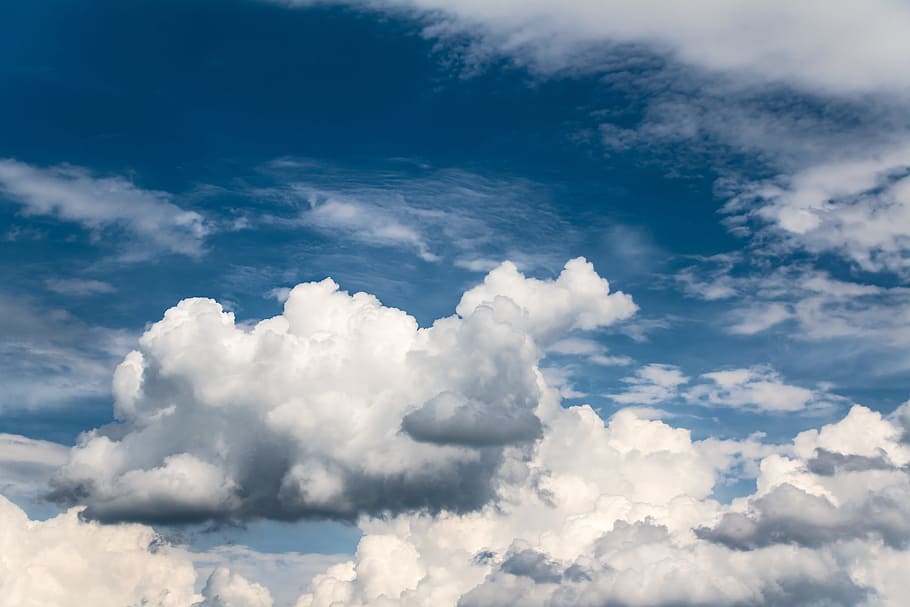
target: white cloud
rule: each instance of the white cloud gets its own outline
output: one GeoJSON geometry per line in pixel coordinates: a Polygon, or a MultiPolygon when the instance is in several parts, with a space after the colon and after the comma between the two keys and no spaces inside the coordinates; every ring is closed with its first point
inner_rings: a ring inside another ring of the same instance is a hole
{"type": "MultiPolygon", "coordinates": [[[[77,223],[94,232],[115,229],[124,230],[157,249],[192,256],[201,255],[204,239],[211,228],[199,213],[182,209],[171,201],[171,196],[164,192],[141,189],[127,179],[120,177],[98,177],[82,167],[66,166],[40,168],[10,159],[0,160],[0,190],[7,198],[21,205],[23,214],[55,217],[61,220],[77,223]]],[[[128,256],[148,255],[137,250],[130,250],[128,256]]]]}
{"type": "Polygon", "coordinates": [[[311,190],[303,192],[311,207],[301,215],[304,224],[331,233],[341,232],[367,244],[405,247],[414,249],[420,258],[426,261],[437,261],[440,257],[433,253],[416,225],[407,225],[391,211],[379,207],[341,198],[337,196],[316,191],[311,190]]]}
{"type": "Polygon", "coordinates": [[[844,339],[880,350],[904,349],[910,342],[910,289],[902,286],[889,287],[858,281],[841,280],[802,264],[779,267],[769,272],[761,266],[748,273],[737,268],[737,277],[731,274],[731,267],[725,263],[714,269],[707,263],[699,267],[688,267],[681,279],[684,290],[693,297],[710,299],[714,283],[730,290],[729,297],[735,309],[721,317],[728,331],[735,334],[752,335],[780,326],[786,326],[789,335],[802,340],[825,341],[844,339]]]}
{"type": "Polygon", "coordinates": [[[220,567],[212,572],[202,592],[204,599],[198,607],[272,607],[273,600],[268,589],[259,584],[250,581],[226,568],[220,567]]]}
{"type": "Polygon", "coordinates": [[[701,375],[708,382],[692,386],[684,395],[687,401],[710,406],[720,406],[751,409],[769,412],[803,411],[808,409],[819,410],[826,410],[845,399],[823,391],[813,390],[784,383],[779,373],[765,366],[711,372],[701,375]]]}
{"type": "Polygon", "coordinates": [[[129,348],[134,336],[119,330],[82,324],[65,310],[40,307],[27,300],[13,299],[0,296],[0,332],[5,336],[0,345],[0,379],[5,387],[0,394],[0,410],[33,409],[59,407],[82,399],[110,396],[110,378],[117,361],[129,348]]]}
{"type": "Polygon", "coordinates": [[[458,267],[486,273],[508,258],[524,269],[551,268],[565,259],[563,251],[575,234],[574,229],[551,209],[544,186],[519,178],[495,178],[460,170],[435,168],[399,159],[384,170],[352,171],[312,160],[285,158],[270,162],[259,170],[270,178],[268,187],[247,188],[247,194],[258,199],[270,199],[279,204],[273,212],[260,218],[260,223],[295,228],[303,226],[340,242],[348,241],[412,252],[426,261],[449,260],[458,267]]]}
{"type": "Polygon", "coordinates": [[[318,516],[353,518],[361,513],[421,509],[473,510],[492,498],[492,479],[507,449],[524,449],[541,432],[540,412],[559,405],[555,394],[546,384],[537,367],[542,346],[570,331],[595,329],[627,318],[637,310],[629,295],[614,292],[584,259],[570,260],[555,281],[527,278],[508,262],[493,270],[482,283],[464,294],[455,315],[439,320],[422,330],[411,315],[383,306],[373,295],[343,293],[332,280],[298,285],[288,294],[283,314],[248,327],[235,326],[233,316],[212,300],[192,299],[179,303],[141,337],[138,350],[125,357],[114,377],[115,411],[121,426],[86,433],[55,481],[59,498],[85,502],[88,516],[108,519],[183,521],[227,517],[272,517],[282,519],[318,516]]]}
{"type": "Polygon", "coordinates": [[[872,151],[865,149],[860,157],[831,160],[813,165],[794,174],[748,186],[746,191],[727,203],[725,211],[733,215],[734,225],[739,225],[748,218],[754,218],[771,227],[783,240],[785,246],[801,248],[815,254],[824,253],[839,254],[863,270],[875,272],[888,271],[904,275],[910,272],[910,146],[904,145],[895,148],[872,151]]]}
{"type": "Polygon", "coordinates": [[[606,395],[617,403],[636,405],[656,405],[675,401],[711,407],[728,407],[767,412],[827,411],[837,404],[842,404],[844,399],[823,389],[810,389],[785,383],[781,375],[768,366],[756,366],[703,373],[697,381],[685,376],[677,366],[661,364],[649,364],[638,369],[633,375],[623,379],[626,390],[606,395]]]}
{"type": "Polygon", "coordinates": [[[77,508],[46,521],[29,521],[24,512],[0,495],[0,555],[0,595],[6,607],[71,607],[76,596],[79,603],[99,607],[122,607],[126,605],[147,605],[151,607],[187,607],[199,598],[193,590],[196,577],[189,555],[183,550],[163,544],[150,528],[139,525],[105,526],[80,520],[77,508]]]}
{"type": "Polygon", "coordinates": [[[530,459],[501,479],[500,501],[472,514],[402,515],[392,519],[362,521],[366,533],[354,558],[317,576],[296,607],[407,605],[443,607],[515,604],[549,606],[617,604],[623,606],[812,604],[896,606],[902,604],[906,584],[899,571],[910,562],[905,543],[910,539],[910,477],[902,467],[910,460],[910,447],[901,441],[902,425],[859,406],[842,421],[798,436],[793,444],[776,448],[754,442],[692,441],[688,432],[622,410],[606,424],[587,406],[555,410],[530,459]],[[740,457],[760,459],[756,493],[724,506],[710,498],[712,487],[740,457]],[[775,511],[773,500],[788,492],[802,506],[775,511]],[[863,505],[879,504],[877,511],[863,505]]]}
{"type": "Polygon", "coordinates": [[[267,588],[276,605],[284,607],[292,604],[307,587],[314,576],[323,573],[330,567],[350,558],[350,554],[302,554],[294,552],[276,553],[259,552],[242,545],[222,545],[207,551],[192,554],[194,563],[200,579],[208,580],[215,569],[225,569],[236,576],[241,575],[249,581],[267,588]]]}
{"type": "Polygon", "coordinates": [[[31,439],[23,436],[0,433],[0,494],[13,498],[22,498],[29,501],[36,501],[47,491],[47,483],[57,468],[66,462],[69,448],[53,442],[31,439]]]}
{"type": "Polygon", "coordinates": [[[115,292],[116,288],[107,282],[91,279],[65,278],[46,279],[45,286],[51,291],[65,295],[76,297],[81,297],[102,294],[106,294],[115,292]]]}
{"type": "Polygon", "coordinates": [[[784,82],[808,89],[848,93],[886,91],[907,92],[910,82],[903,64],[910,50],[905,34],[910,27],[910,9],[900,2],[877,0],[858,6],[814,0],[795,4],[781,0],[758,3],[731,3],[720,0],[699,0],[682,5],[664,0],[633,2],[622,0],[571,0],[557,4],[542,1],[508,0],[492,3],[475,0],[372,0],[362,3],[325,0],[281,0],[285,4],[301,6],[332,3],[418,16],[425,22],[425,35],[440,37],[465,34],[474,38],[475,54],[501,53],[545,71],[599,67],[605,59],[595,50],[606,45],[644,46],[670,55],[685,63],[714,71],[745,74],[753,78],[784,82]]]}
{"type": "Polygon", "coordinates": [[[675,366],[663,364],[649,364],[637,370],[635,374],[622,380],[626,387],[624,391],[607,395],[613,400],[621,404],[652,405],[671,400],[678,395],[679,387],[690,380],[675,366]]]}

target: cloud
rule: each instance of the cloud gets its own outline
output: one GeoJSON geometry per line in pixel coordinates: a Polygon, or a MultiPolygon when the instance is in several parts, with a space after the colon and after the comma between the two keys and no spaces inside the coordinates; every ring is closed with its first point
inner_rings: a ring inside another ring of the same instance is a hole
{"type": "Polygon", "coordinates": [[[242,545],[221,545],[207,551],[191,554],[200,579],[209,579],[214,571],[218,569],[225,570],[234,577],[241,576],[250,582],[266,588],[274,601],[275,605],[282,606],[292,605],[309,584],[315,575],[323,573],[329,568],[350,558],[350,554],[302,554],[294,552],[276,553],[259,552],[242,545]]]}
{"type": "Polygon", "coordinates": [[[547,268],[564,261],[563,246],[575,236],[575,230],[553,211],[547,201],[547,190],[543,185],[519,178],[497,178],[462,170],[431,167],[398,158],[372,169],[355,171],[309,159],[280,158],[258,168],[264,184],[246,187],[246,195],[257,200],[268,199],[276,203],[273,211],[252,223],[294,229],[305,228],[342,243],[352,241],[357,243],[409,252],[426,261],[448,260],[458,267],[485,274],[508,258],[524,269],[547,268]],[[520,210],[522,221],[514,219],[520,210]]]}
{"type": "Polygon", "coordinates": [[[724,209],[735,226],[753,218],[773,231],[783,240],[782,246],[802,249],[814,254],[831,253],[840,255],[863,270],[871,272],[889,271],[906,276],[910,271],[910,149],[906,144],[899,147],[871,152],[867,149],[858,157],[831,160],[817,164],[796,173],[749,185],[745,191],[728,202],[724,209]]]}
{"type": "Polygon", "coordinates": [[[355,518],[361,514],[427,509],[476,510],[493,497],[493,479],[507,450],[524,451],[540,433],[542,412],[558,406],[558,396],[547,386],[537,366],[543,346],[569,331],[595,329],[630,317],[637,308],[628,295],[613,291],[583,258],[569,261],[555,281],[525,277],[506,262],[462,296],[455,316],[439,319],[429,328],[419,328],[415,319],[400,310],[383,306],[372,294],[343,292],[331,279],[298,285],[288,295],[282,315],[248,326],[235,326],[233,315],[211,300],[189,298],[170,310],[140,338],[139,349],[126,356],[114,375],[115,414],[120,423],[84,434],[55,481],[55,498],[87,505],[86,516],[99,519],[186,522],[206,519],[267,517],[285,520],[307,517],[355,518]]]}
{"type": "Polygon", "coordinates": [[[754,79],[783,82],[803,88],[848,94],[883,91],[904,93],[910,85],[903,61],[910,51],[904,32],[910,27],[910,9],[900,3],[877,0],[860,8],[815,0],[796,4],[783,1],[732,4],[718,0],[701,0],[687,4],[684,10],[673,2],[657,1],[638,3],[622,1],[573,0],[558,4],[509,0],[490,4],[471,0],[372,0],[366,3],[323,0],[281,0],[286,5],[346,4],[361,9],[388,11],[422,19],[427,37],[469,36],[475,57],[496,53],[546,72],[576,69],[596,69],[607,61],[598,51],[605,46],[646,47],[690,65],[717,72],[746,74],[754,79]]]}
{"type": "MultiPolygon", "coordinates": [[[[23,214],[35,216],[50,216],[64,221],[76,223],[95,233],[121,229],[154,249],[195,257],[202,253],[204,240],[212,228],[199,213],[182,209],[171,201],[171,196],[164,192],[142,189],[123,177],[98,177],[85,168],[66,165],[46,168],[37,167],[11,159],[0,160],[0,191],[11,201],[21,205],[23,214]]],[[[137,251],[130,251],[129,256],[142,255],[137,251]]]]}
{"type": "Polygon", "coordinates": [[[268,589],[259,584],[253,583],[223,567],[219,567],[210,575],[202,592],[204,599],[198,607],[272,607],[273,601],[268,589]]]}
{"type": "Polygon", "coordinates": [[[0,588],[5,606],[12,607],[27,607],[35,604],[44,607],[71,607],[75,596],[80,603],[100,607],[121,607],[125,605],[148,605],[152,607],[188,607],[198,598],[193,589],[196,577],[189,555],[184,550],[161,543],[151,528],[139,525],[105,526],[80,520],[77,508],[45,521],[29,521],[24,512],[0,495],[0,526],[4,530],[0,540],[0,588]]]}
{"type": "Polygon", "coordinates": [[[676,366],[663,364],[649,364],[637,370],[635,374],[622,380],[627,387],[625,391],[609,394],[609,398],[619,403],[628,404],[651,405],[670,400],[678,393],[678,387],[690,381],[676,366]]]}
{"type": "Polygon", "coordinates": [[[815,390],[787,384],[777,372],[768,366],[757,366],[703,373],[697,381],[685,376],[677,366],[662,364],[650,364],[639,368],[633,375],[621,380],[627,386],[625,391],[606,395],[617,403],[639,405],[653,405],[675,401],[710,407],[727,407],[765,412],[824,411],[844,402],[844,398],[822,389],[815,390]]]}
{"type": "Polygon", "coordinates": [[[110,373],[135,337],[121,330],[84,324],[63,309],[42,307],[31,301],[0,296],[0,332],[5,336],[0,345],[0,378],[5,388],[0,395],[0,410],[33,409],[60,407],[83,399],[110,396],[110,373]]]}
{"type": "Polygon", "coordinates": [[[789,336],[804,340],[819,341],[846,340],[880,350],[897,349],[903,350],[910,341],[907,320],[910,316],[910,289],[903,286],[886,286],[858,280],[844,280],[802,263],[766,269],[761,263],[748,264],[741,260],[732,265],[706,260],[699,265],[687,268],[677,278],[687,295],[703,299],[719,299],[712,296],[718,283],[726,291],[722,299],[731,299],[734,309],[721,317],[728,331],[735,334],[751,335],[777,328],[786,328],[789,336]]]}
{"type": "Polygon", "coordinates": [[[370,206],[351,200],[345,200],[329,194],[309,190],[305,195],[311,207],[301,215],[303,223],[329,233],[343,232],[354,239],[368,244],[405,247],[414,249],[420,258],[426,261],[438,261],[439,257],[431,249],[416,227],[405,224],[390,211],[377,206],[370,206]]]}
{"type": "Polygon", "coordinates": [[[46,491],[47,483],[57,468],[66,462],[69,448],[53,442],[32,439],[18,435],[0,433],[0,494],[10,497],[18,497],[35,500],[46,491]]]}
{"type": "Polygon", "coordinates": [[[68,296],[81,297],[103,294],[107,294],[115,292],[116,288],[107,282],[90,279],[66,278],[58,278],[45,280],[46,287],[51,291],[68,296]]]}
{"type": "MultiPolygon", "coordinates": [[[[286,575],[307,574],[307,569],[333,562],[337,557],[306,558],[299,555],[265,555],[239,547],[223,548],[211,552],[194,554],[181,547],[167,543],[150,527],[137,524],[104,525],[84,520],[78,507],[45,520],[30,520],[26,513],[0,494],[0,554],[0,589],[5,607],[71,607],[76,596],[79,603],[102,607],[144,606],[157,607],[273,607],[271,595],[266,588],[227,568],[227,564],[249,570],[243,561],[282,563],[286,575]],[[203,571],[212,569],[198,594],[195,589],[201,584],[194,563],[203,571]]],[[[0,453],[5,459],[27,460],[45,465],[56,462],[60,446],[2,434],[0,453]]],[[[268,567],[261,567],[255,572],[269,574],[268,567]]]]}
{"type": "Polygon", "coordinates": [[[741,550],[784,543],[813,547],[856,539],[877,538],[891,548],[905,550],[910,539],[910,510],[907,506],[910,495],[910,477],[906,468],[910,461],[910,447],[902,440],[903,432],[899,425],[866,408],[855,406],[844,419],[819,431],[811,430],[798,435],[794,441],[799,458],[771,456],[762,463],[757,495],[739,501],[731,512],[725,513],[716,526],[698,530],[700,537],[741,550]]]}
{"type": "Polygon", "coordinates": [[[903,409],[888,418],[858,405],[842,421],[799,434],[791,445],[761,446],[753,441],[720,443],[715,439],[692,441],[688,432],[622,409],[605,424],[588,406],[554,410],[530,458],[500,479],[499,500],[474,513],[412,514],[360,523],[366,532],[354,557],[316,577],[296,607],[326,607],[336,600],[353,607],[395,604],[452,606],[569,605],[673,606],[678,605],[900,605],[908,585],[899,571],[910,563],[906,543],[910,536],[906,506],[910,477],[904,467],[910,459],[910,447],[904,442],[903,409]],[[723,505],[711,498],[712,488],[737,461],[730,454],[759,459],[756,493],[723,505]],[[878,457],[890,465],[840,467],[817,475],[812,466],[822,450],[845,457],[878,457]],[[382,563],[401,563],[395,570],[382,563]]]}
{"type": "Polygon", "coordinates": [[[684,395],[687,401],[708,406],[720,406],[750,409],[768,412],[784,412],[801,411],[809,409],[824,410],[845,399],[824,392],[786,384],[778,372],[766,366],[756,366],[749,368],[744,368],[706,373],[700,376],[708,382],[692,386],[684,395]]]}

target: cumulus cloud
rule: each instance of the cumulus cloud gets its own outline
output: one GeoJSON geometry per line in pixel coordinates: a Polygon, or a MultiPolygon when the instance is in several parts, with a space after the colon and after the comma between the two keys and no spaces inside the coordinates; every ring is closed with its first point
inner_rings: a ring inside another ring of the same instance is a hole
{"type": "Polygon", "coordinates": [[[193,590],[196,576],[190,557],[185,551],[162,543],[151,528],[140,525],[124,525],[108,526],[82,521],[77,508],[45,521],[33,521],[4,497],[0,496],[0,555],[0,592],[4,605],[11,607],[71,607],[76,596],[79,603],[101,607],[121,607],[125,605],[147,605],[151,607],[188,607],[199,598],[193,590]]]}
{"type": "Polygon", "coordinates": [[[298,285],[288,295],[283,314],[251,326],[237,326],[231,313],[212,300],[192,299],[180,302],[140,338],[139,349],[126,356],[113,377],[117,424],[86,433],[55,480],[55,497],[85,504],[87,516],[104,520],[191,521],[213,518],[273,517],[281,520],[308,517],[353,518],[361,514],[421,510],[474,511],[494,497],[494,478],[507,452],[525,452],[540,434],[544,412],[559,406],[557,394],[547,386],[537,366],[545,345],[567,331],[595,329],[630,317],[637,308],[628,295],[615,293],[584,259],[574,259],[554,281],[527,278],[508,262],[493,270],[481,284],[466,292],[453,315],[422,329],[405,311],[386,307],[368,293],[344,293],[332,280],[298,285]]]}
{"type": "Polygon", "coordinates": [[[273,601],[268,589],[241,576],[223,567],[219,567],[212,572],[202,592],[204,599],[197,607],[272,607],[273,601]]]}
{"type": "Polygon", "coordinates": [[[0,159],[0,191],[10,200],[21,205],[23,214],[55,217],[64,221],[75,222],[94,232],[115,229],[123,230],[160,250],[191,256],[201,255],[204,240],[211,228],[199,213],[186,210],[173,203],[170,195],[164,192],[142,189],[123,177],[99,177],[84,168],[67,165],[47,168],[37,167],[11,159],[0,159]]]}
{"type": "Polygon", "coordinates": [[[298,601],[297,607],[392,605],[606,605],[900,605],[907,585],[897,572],[910,563],[906,543],[910,536],[906,506],[910,480],[906,470],[910,448],[903,440],[902,410],[889,418],[857,405],[842,421],[800,434],[790,445],[762,446],[752,442],[693,441],[687,432],[623,409],[605,424],[588,406],[554,410],[531,457],[517,466],[522,470],[501,478],[501,499],[478,512],[435,516],[409,515],[361,522],[366,532],[352,561],[330,567],[298,601]],[[722,454],[735,452],[757,458],[757,492],[724,505],[711,498],[712,488],[733,462],[722,454]],[[816,461],[826,453],[845,458],[879,458],[870,467],[856,464],[818,471],[816,461]],[[390,570],[381,563],[401,563],[400,569],[390,570]]]}

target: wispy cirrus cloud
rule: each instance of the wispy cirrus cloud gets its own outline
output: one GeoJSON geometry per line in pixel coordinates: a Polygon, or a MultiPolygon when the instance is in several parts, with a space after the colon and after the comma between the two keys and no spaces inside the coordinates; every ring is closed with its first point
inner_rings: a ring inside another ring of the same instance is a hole
{"type": "Polygon", "coordinates": [[[129,237],[120,243],[127,251],[126,257],[147,257],[150,251],[130,246],[129,239],[139,239],[144,248],[197,257],[203,253],[205,237],[212,231],[212,226],[200,213],[182,208],[173,202],[173,196],[166,192],[143,189],[128,179],[120,176],[97,176],[86,168],[68,165],[39,167],[12,159],[0,159],[0,193],[8,200],[20,206],[22,214],[34,216],[46,216],[78,224],[97,235],[119,231],[125,232],[129,237]]]}

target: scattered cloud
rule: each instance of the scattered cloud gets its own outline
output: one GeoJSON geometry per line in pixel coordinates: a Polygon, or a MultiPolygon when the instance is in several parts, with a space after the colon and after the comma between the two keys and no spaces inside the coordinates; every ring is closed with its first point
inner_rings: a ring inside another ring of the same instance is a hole
{"type": "Polygon", "coordinates": [[[102,281],[90,279],[66,278],[55,278],[44,281],[48,290],[64,295],[76,297],[83,297],[102,294],[109,294],[115,292],[116,288],[109,283],[102,281]]]}
{"type": "Polygon", "coordinates": [[[910,11],[903,4],[879,0],[860,9],[845,5],[835,7],[817,0],[796,5],[780,0],[758,4],[731,4],[718,0],[699,0],[682,8],[670,2],[633,3],[621,1],[572,0],[558,5],[510,0],[489,4],[468,0],[372,0],[367,3],[320,0],[282,0],[282,4],[307,7],[316,4],[339,4],[415,17],[424,23],[424,35],[438,38],[469,37],[473,56],[504,55],[543,72],[601,68],[607,61],[599,51],[606,47],[646,47],[687,64],[711,71],[744,75],[749,79],[782,82],[803,88],[849,94],[880,91],[905,93],[910,85],[903,63],[910,47],[903,34],[910,25],[910,11]]]}
{"type": "Polygon", "coordinates": [[[675,402],[713,407],[727,407],[774,413],[799,411],[828,412],[837,405],[843,404],[846,400],[823,389],[814,390],[787,384],[779,374],[768,366],[759,366],[710,372],[702,374],[698,380],[686,377],[677,366],[662,364],[650,364],[637,369],[633,375],[623,379],[624,391],[606,395],[617,403],[648,406],[675,402]]]}
{"type": "MultiPolygon", "coordinates": [[[[157,250],[198,257],[203,251],[204,238],[212,230],[204,217],[196,212],[183,209],[172,202],[172,196],[165,192],[142,189],[124,177],[98,177],[85,168],[66,165],[46,168],[38,167],[11,159],[0,160],[0,192],[9,200],[20,205],[25,215],[54,217],[63,221],[76,223],[98,235],[108,230],[122,230],[157,250]]],[[[133,247],[127,254],[127,258],[148,255],[133,247]]]]}
{"type": "Polygon", "coordinates": [[[562,251],[573,236],[573,229],[550,208],[541,185],[520,179],[499,179],[461,170],[394,166],[390,169],[352,171],[306,159],[281,158],[259,168],[268,181],[265,185],[247,188],[246,195],[279,203],[271,213],[251,221],[293,228],[306,227],[336,240],[410,251],[425,261],[432,262],[443,260],[470,271],[487,273],[507,258],[524,269],[546,268],[565,258],[562,251]],[[522,221],[515,221],[515,211],[520,207],[522,221]]]}
{"type": "Polygon", "coordinates": [[[866,148],[860,157],[835,160],[814,165],[804,170],[772,180],[750,184],[745,191],[729,201],[723,208],[732,226],[743,226],[751,218],[765,225],[782,239],[778,246],[802,249],[814,254],[832,253],[840,255],[862,270],[869,272],[893,272],[906,277],[910,272],[910,146],[905,144],[897,148],[871,153],[866,148]]]}
{"type": "Polygon", "coordinates": [[[0,331],[5,336],[0,345],[0,379],[4,386],[0,399],[0,410],[33,409],[58,407],[82,399],[109,396],[111,374],[117,362],[128,350],[135,336],[125,331],[88,325],[81,322],[65,310],[40,306],[31,301],[0,296],[0,331]]]}

